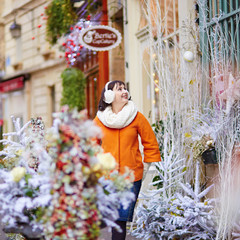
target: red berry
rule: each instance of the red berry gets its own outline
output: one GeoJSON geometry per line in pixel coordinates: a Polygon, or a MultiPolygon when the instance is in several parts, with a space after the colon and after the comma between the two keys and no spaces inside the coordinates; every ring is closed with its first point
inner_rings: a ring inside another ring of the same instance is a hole
{"type": "Polygon", "coordinates": [[[33,36],[32,39],[33,40],[36,38],[33,36]]]}
{"type": "Polygon", "coordinates": [[[38,24],[38,28],[41,28],[42,27],[41,23],[39,26],[38,24]]]}

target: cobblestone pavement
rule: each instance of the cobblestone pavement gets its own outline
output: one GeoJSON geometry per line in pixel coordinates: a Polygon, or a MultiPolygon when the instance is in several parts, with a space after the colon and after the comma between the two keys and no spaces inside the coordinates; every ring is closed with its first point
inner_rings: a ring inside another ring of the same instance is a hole
{"type": "MultiPolygon", "coordinates": [[[[111,240],[111,233],[110,231],[109,233],[107,228],[105,228],[101,230],[101,235],[100,239],[103,240],[111,240]]],[[[127,235],[126,240],[140,240],[130,235],[127,235]]]]}
{"type": "Polygon", "coordinates": [[[6,240],[6,236],[4,232],[0,231],[0,240],[6,240]]]}
{"type": "MultiPolygon", "coordinates": [[[[105,228],[101,230],[101,235],[100,239],[103,240],[111,240],[111,233],[110,231],[109,233],[107,228],[105,228]]],[[[6,240],[6,236],[4,232],[3,233],[2,229],[0,224],[0,240],[6,240]]],[[[126,238],[126,240],[140,240],[128,234],[126,238]]]]}
{"type": "Polygon", "coordinates": [[[3,232],[1,228],[0,229],[0,240],[6,240],[6,236],[4,232],[3,232]]]}

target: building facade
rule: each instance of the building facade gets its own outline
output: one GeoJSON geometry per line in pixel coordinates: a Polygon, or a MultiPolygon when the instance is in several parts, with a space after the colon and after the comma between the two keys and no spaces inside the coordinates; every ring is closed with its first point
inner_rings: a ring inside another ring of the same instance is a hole
{"type": "Polygon", "coordinates": [[[46,41],[45,31],[46,24],[44,18],[44,9],[50,1],[6,1],[2,13],[2,18],[4,23],[5,55],[5,75],[2,77],[0,86],[2,105],[4,120],[4,131],[12,131],[13,129],[10,116],[13,115],[20,118],[23,123],[27,122],[32,117],[42,116],[47,125],[50,125],[52,118],[51,113],[60,108],[58,107],[61,96],[61,83],[60,74],[65,66],[63,59],[59,59],[60,52],[57,47],[51,47],[46,41]],[[10,32],[10,28],[14,22],[21,26],[20,35],[13,37],[10,32]]]}
{"type": "MultiPolygon", "coordinates": [[[[159,81],[155,78],[151,63],[154,57],[154,53],[151,53],[150,47],[151,45],[149,33],[150,31],[147,19],[145,14],[146,10],[146,3],[150,4],[154,4],[154,1],[143,1],[133,0],[131,1],[123,1],[124,7],[124,27],[125,61],[125,79],[129,84],[132,97],[137,104],[140,111],[142,111],[148,119],[152,123],[162,117],[158,111],[158,106],[160,103],[158,97],[158,89],[154,85],[154,81],[159,81]]],[[[183,25],[185,19],[194,17],[194,7],[195,1],[191,0],[179,1],[181,0],[172,0],[170,1],[159,1],[161,5],[161,16],[158,17],[160,20],[162,15],[162,27],[164,31],[164,41],[168,42],[172,41],[176,43],[175,46],[180,45],[184,38],[179,37],[179,30],[183,25]]]]}
{"type": "MultiPolygon", "coordinates": [[[[3,6],[1,14],[0,31],[4,40],[1,44],[2,51],[4,58],[2,62],[4,74],[1,78],[0,86],[2,109],[2,117],[4,121],[4,132],[13,131],[11,119],[12,115],[21,119],[21,122],[27,122],[30,118],[41,116],[47,126],[51,126],[52,122],[52,113],[56,111],[60,110],[60,104],[62,88],[61,81],[61,72],[68,66],[64,59],[63,52],[59,50],[61,39],[55,46],[51,46],[46,40],[46,17],[44,14],[45,9],[51,1],[44,0],[40,1],[36,0],[6,1],[3,0],[3,6]],[[10,29],[14,22],[21,26],[20,35],[16,37],[11,36],[10,29]]],[[[76,62],[74,66],[80,69],[84,72],[87,81],[86,92],[86,107],[89,113],[89,117],[92,118],[96,115],[98,101],[100,97],[102,88],[109,79],[119,79],[124,81],[124,40],[120,45],[113,50],[97,52],[89,51],[83,60],[76,62]]],[[[97,13],[101,12],[101,16],[94,24],[108,25],[108,10],[109,6],[106,0],[100,2],[97,13]]],[[[110,23],[123,34],[122,9],[122,4],[119,10],[110,14],[118,20],[110,23]]],[[[84,7],[76,8],[76,12],[81,19],[81,12],[86,11],[87,0],[84,7]]]]}
{"type": "MultiPolygon", "coordinates": [[[[3,76],[5,67],[4,47],[4,41],[1,41],[0,44],[0,79],[3,76]]],[[[2,101],[0,96],[0,139],[1,139],[3,128],[3,118],[2,101]]],[[[4,39],[4,24],[3,20],[1,16],[2,16],[2,12],[3,8],[1,8],[0,11],[0,38],[3,39],[4,39]]],[[[0,2],[1,6],[4,6],[4,1],[2,0],[0,2]]]]}

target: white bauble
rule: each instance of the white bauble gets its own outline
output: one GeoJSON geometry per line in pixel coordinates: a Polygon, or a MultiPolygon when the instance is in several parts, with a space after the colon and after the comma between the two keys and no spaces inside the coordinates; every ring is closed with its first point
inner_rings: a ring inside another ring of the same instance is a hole
{"type": "Polygon", "coordinates": [[[189,51],[185,51],[187,52],[184,52],[183,57],[184,60],[188,62],[192,62],[194,60],[194,56],[193,52],[189,51]]]}

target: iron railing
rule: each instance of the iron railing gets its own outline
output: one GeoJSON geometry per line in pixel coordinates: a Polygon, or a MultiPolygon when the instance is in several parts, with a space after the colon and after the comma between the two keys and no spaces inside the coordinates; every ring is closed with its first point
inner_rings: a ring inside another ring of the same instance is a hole
{"type": "Polygon", "coordinates": [[[209,0],[207,1],[201,1],[204,3],[199,3],[199,14],[200,36],[200,42],[202,54],[202,60],[203,64],[211,62],[212,60],[216,61],[218,57],[231,64],[233,71],[239,71],[240,65],[240,31],[239,27],[240,13],[240,0],[209,0]]]}

